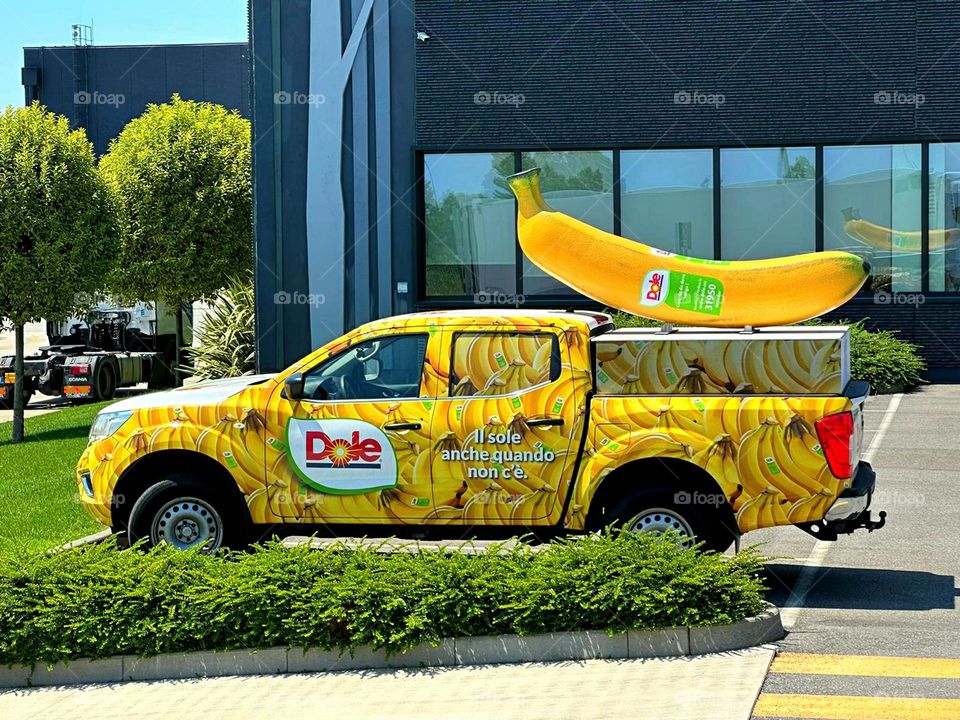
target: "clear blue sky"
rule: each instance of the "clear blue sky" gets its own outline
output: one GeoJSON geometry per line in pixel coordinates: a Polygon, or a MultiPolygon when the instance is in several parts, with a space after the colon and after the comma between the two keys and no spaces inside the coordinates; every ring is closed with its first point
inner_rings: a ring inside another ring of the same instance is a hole
{"type": "Polygon", "coordinates": [[[23,59],[22,48],[26,46],[72,45],[71,26],[76,23],[94,25],[94,45],[223,42],[237,42],[247,40],[247,0],[0,0],[0,107],[23,105],[24,97],[20,76],[23,59]]]}

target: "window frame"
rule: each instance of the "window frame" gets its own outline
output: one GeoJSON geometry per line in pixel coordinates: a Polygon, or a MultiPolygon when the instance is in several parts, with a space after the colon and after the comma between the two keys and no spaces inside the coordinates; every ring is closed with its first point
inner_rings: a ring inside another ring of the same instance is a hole
{"type": "Polygon", "coordinates": [[[547,330],[487,330],[466,329],[451,331],[448,358],[448,369],[447,392],[442,397],[446,399],[461,399],[465,400],[501,398],[524,394],[533,390],[543,388],[559,381],[563,375],[562,367],[563,361],[560,340],[558,333],[547,330]],[[463,335],[525,335],[534,336],[545,335],[550,337],[552,342],[550,379],[516,392],[489,395],[481,395],[457,396],[453,394],[454,385],[452,381],[454,374],[455,351],[457,339],[463,335]]]}
{"type": "MultiPolygon", "coordinates": [[[[710,150],[713,156],[714,252],[713,259],[721,259],[721,218],[720,150],[737,148],[764,149],[784,147],[813,147],[815,152],[815,252],[824,252],[823,211],[824,206],[823,155],[825,148],[853,145],[869,146],[886,145],[919,145],[921,154],[920,179],[921,209],[929,208],[930,190],[929,150],[931,145],[960,143],[960,137],[948,136],[932,140],[925,138],[878,138],[865,142],[858,138],[833,138],[811,142],[802,138],[784,138],[782,142],[745,145],[737,142],[714,144],[701,143],[642,145],[623,145],[613,148],[595,145],[543,147],[479,146],[466,149],[456,148],[455,152],[486,153],[514,152],[515,170],[519,171],[521,153],[548,150],[612,151],[614,167],[613,190],[615,234],[620,234],[621,222],[620,196],[622,183],[621,152],[639,150],[710,150]]],[[[415,306],[420,309],[448,309],[479,306],[475,298],[468,296],[426,296],[423,280],[426,274],[424,184],[424,159],[426,155],[448,153],[452,148],[421,145],[415,149],[416,225],[416,271],[421,281],[416,283],[415,306]]],[[[597,308],[598,302],[579,294],[523,296],[522,267],[517,261],[517,302],[508,306],[597,308]]],[[[922,210],[920,214],[921,242],[921,293],[929,299],[940,301],[960,300],[960,292],[930,290],[929,273],[929,213],[922,210]]],[[[874,298],[870,295],[859,295],[848,301],[852,304],[873,304],[874,298]]],[[[918,291],[897,291],[893,295],[916,295],[918,291]]]]}
{"type": "Polygon", "coordinates": [[[427,360],[427,350],[430,339],[430,333],[424,328],[423,331],[375,334],[356,338],[340,351],[327,356],[310,367],[299,371],[305,381],[310,374],[322,366],[333,361],[363,344],[389,338],[421,337],[426,340],[421,360],[416,395],[392,398],[338,399],[324,399],[320,400],[306,397],[301,398],[299,402],[317,403],[346,404],[393,401],[401,402],[422,399],[425,390],[423,369],[427,360]]]}

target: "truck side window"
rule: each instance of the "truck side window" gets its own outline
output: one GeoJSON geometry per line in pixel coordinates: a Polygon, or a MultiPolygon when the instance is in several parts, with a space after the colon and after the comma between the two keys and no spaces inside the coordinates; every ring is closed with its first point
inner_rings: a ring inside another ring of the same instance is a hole
{"type": "Polygon", "coordinates": [[[546,332],[463,332],[454,334],[451,354],[450,396],[490,396],[514,393],[557,380],[560,376],[561,366],[559,342],[557,336],[546,332]]]}
{"type": "Polygon", "coordinates": [[[304,399],[316,401],[375,400],[401,398],[415,398],[419,396],[421,377],[428,338],[428,334],[406,334],[376,338],[359,343],[328,359],[304,375],[304,399]]]}

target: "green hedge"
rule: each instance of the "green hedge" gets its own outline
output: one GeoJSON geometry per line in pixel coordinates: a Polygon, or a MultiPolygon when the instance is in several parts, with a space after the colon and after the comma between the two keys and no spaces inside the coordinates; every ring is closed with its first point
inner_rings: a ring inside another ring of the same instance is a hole
{"type": "MultiPolygon", "coordinates": [[[[918,353],[916,345],[900,339],[892,331],[869,331],[864,325],[864,321],[840,320],[830,324],[849,325],[851,330],[851,378],[868,381],[875,392],[885,392],[902,388],[909,389],[921,383],[926,369],[925,363],[918,353]]],[[[658,327],[662,324],[650,319],[618,311],[612,317],[617,328],[641,327],[658,327]]],[[[801,324],[808,325],[825,324],[817,318],[801,324]]]]}
{"type": "Polygon", "coordinates": [[[730,558],[685,548],[669,540],[625,533],[555,542],[536,553],[527,547],[472,555],[425,550],[418,553],[388,553],[337,546],[327,550],[286,549],[275,543],[248,553],[211,556],[162,548],[147,552],[119,551],[107,544],[51,555],[25,555],[0,559],[0,663],[20,663],[123,654],[149,655],[178,651],[295,646],[348,649],[369,643],[392,653],[446,637],[598,629],[614,632],[682,625],[707,625],[734,622],[763,610],[762,558],[752,549],[730,558]]]}

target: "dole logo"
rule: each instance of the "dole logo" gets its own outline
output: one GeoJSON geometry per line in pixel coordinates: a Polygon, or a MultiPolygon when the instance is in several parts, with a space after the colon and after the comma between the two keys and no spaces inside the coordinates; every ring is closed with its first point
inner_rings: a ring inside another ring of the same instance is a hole
{"type": "Polygon", "coordinates": [[[651,270],[646,275],[642,285],[641,304],[647,306],[657,306],[664,302],[669,288],[669,284],[670,272],[665,270],[651,270]]]}
{"type": "Polygon", "coordinates": [[[330,419],[292,418],[287,425],[287,457],[296,474],[305,485],[325,493],[336,494],[359,494],[395,487],[398,481],[398,468],[394,449],[389,439],[378,426],[357,419],[335,418],[330,419]]]}
{"type": "Polygon", "coordinates": [[[359,431],[352,432],[349,440],[342,438],[333,439],[324,431],[312,430],[305,433],[306,447],[306,466],[310,468],[380,468],[380,460],[382,453],[382,444],[375,439],[368,437],[362,439],[359,431]]]}

